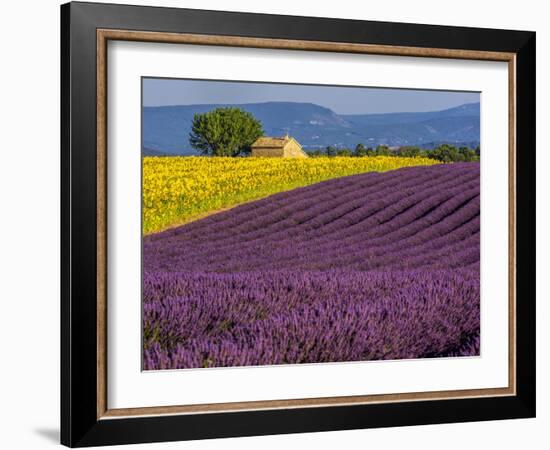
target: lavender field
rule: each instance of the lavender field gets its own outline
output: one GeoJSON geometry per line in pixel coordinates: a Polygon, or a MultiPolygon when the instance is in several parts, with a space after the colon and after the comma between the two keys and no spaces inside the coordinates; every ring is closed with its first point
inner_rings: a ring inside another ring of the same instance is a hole
{"type": "Polygon", "coordinates": [[[479,163],[457,163],[406,168],[383,173],[374,172],[338,178],[278,194],[167,231],[143,237],[143,369],[167,369],[464,356],[479,355],[479,239],[479,163]]]}

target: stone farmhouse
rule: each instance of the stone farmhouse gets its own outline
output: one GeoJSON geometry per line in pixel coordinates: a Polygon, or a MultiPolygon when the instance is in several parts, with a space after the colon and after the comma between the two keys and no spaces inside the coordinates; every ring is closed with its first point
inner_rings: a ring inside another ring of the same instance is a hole
{"type": "Polygon", "coordinates": [[[251,148],[252,150],[251,155],[261,157],[275,157],[298,158],[306,158],[308,157],[307,153],[303,151],[301,145],[293,138],[287,135],[284,137],[270,137],[264,136],[259,138],[252,144],[251,148]]]}

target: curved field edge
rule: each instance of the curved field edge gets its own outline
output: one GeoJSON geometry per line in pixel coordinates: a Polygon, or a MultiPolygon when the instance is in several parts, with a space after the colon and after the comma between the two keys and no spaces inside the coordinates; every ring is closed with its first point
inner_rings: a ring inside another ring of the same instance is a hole
{"type": "Polygon", "coordinates": [[[142,190],[143,212],[143,233],[148,234],[181,225],[240,204],[264,198],[276,193],[287,191],[317,183],[325,180],[373,171],[380,172],[421,165],[434,165],[440,162],[428,158],[410,157],[390,157],[379,156],[358,158],[343,157],[298,159],[282,158],[273,158],[181,157],[143,157],[143,183],[142,190]]]}

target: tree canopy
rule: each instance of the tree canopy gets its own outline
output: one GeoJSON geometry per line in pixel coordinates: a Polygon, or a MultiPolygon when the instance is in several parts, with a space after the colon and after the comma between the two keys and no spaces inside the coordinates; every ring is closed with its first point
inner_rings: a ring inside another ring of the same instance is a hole
{"type": "Polygon", "coordinates": [[[323,150],[320,149],[308,151],[309,156],[316,157],[326,156],[331,157],[337,156],[360,157],[384,156],[425,157],[441,161],[446,163],[453,162],[474,162],[480,160],[480,149],[479,145],[474,149],[468,147],[462,146],[458,148],[450,144],[441,144],[431,150],[422,148],[417,146],[404,146],[392,149],[385,145],[378,145],[376,148],[366,147],[363,143],[358,143],[354,150],[329,145],[323,150]]]}
{"type": "Polygon", "coordinates": [[[253,115],[241,109],[232,107],[218,108],[208,112],[194,115],[191,131],[189,135],[189,139],[190,145],[204,155],[221,156],[237,156],[249,153],[252,145],[254,141],[264,134],[261,122],[255,119],[253,115]]]}

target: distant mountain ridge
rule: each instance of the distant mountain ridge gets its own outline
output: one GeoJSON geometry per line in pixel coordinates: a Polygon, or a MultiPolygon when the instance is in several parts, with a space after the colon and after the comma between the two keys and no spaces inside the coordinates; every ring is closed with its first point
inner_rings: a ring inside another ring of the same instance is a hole
{"type": "Polygon", "coordinates": [[[218,107],[237,107],[249,112],[261,121],[266,135],[281,136],[287,133],[297,139],[306,151],[323,148],[329,145],[341,147],[353,148],[359,143],[373,147],[380,144],[392,146],[416,145],[426,148],[431,148],[438,143],[448,143],[471,146],[480,145],[480,103],[470,103],[441,111],[351,115],[338,114],[328,108],[311,103],[283,102],[267,102],[234,105],[220,104],[185,105],[150,107],[143,107],[143,135],[142,150],[144,154],[176,154],[187,155],[196,154],[189,144],[188,140],[194,114],[207,112],[218,107]]]}

